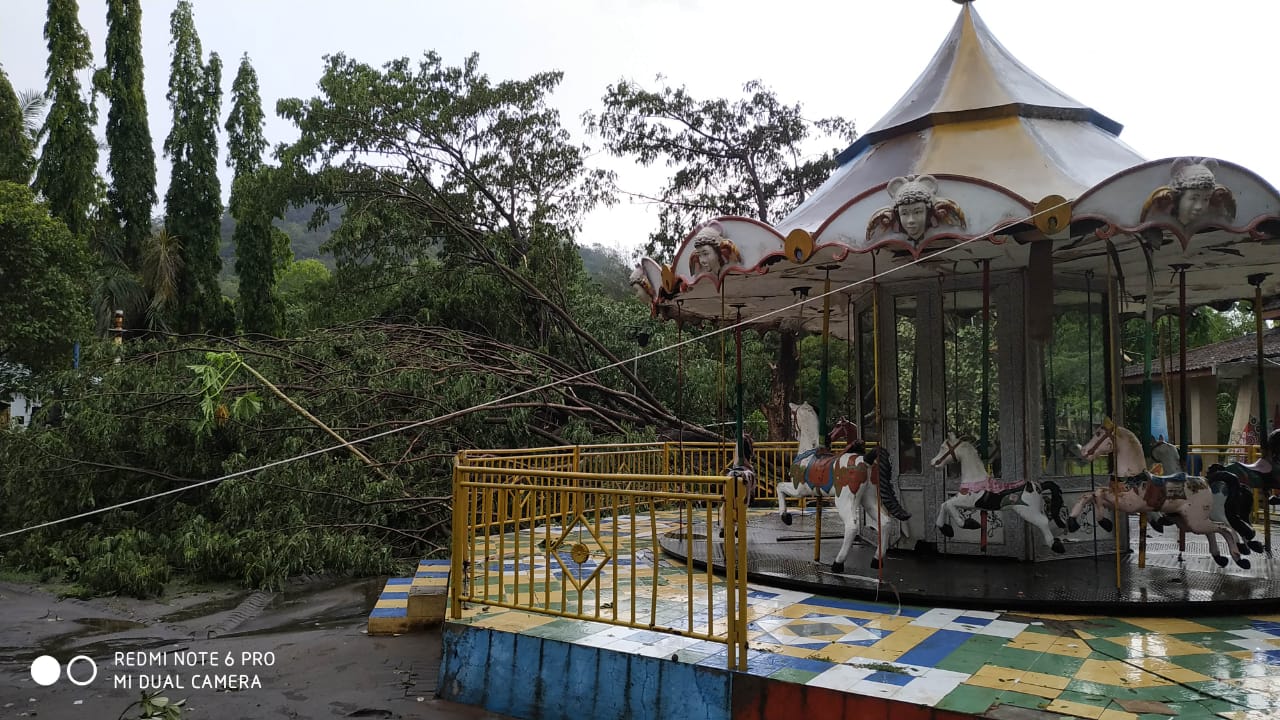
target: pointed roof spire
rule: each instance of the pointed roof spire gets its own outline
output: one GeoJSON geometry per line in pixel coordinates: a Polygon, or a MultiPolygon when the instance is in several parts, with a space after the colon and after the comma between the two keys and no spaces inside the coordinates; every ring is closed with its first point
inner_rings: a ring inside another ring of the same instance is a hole
{"type": "Polygon", "coordinates": [[[1122,125],[1066,95],[1026,67],[996,40],[971,5],[972,0],[954,0],[963,6],[955,24],[928,66],[897,104],[870,130],[839,155],[838,162],[845,163],[871,146],[899,135],[949,123],[1010,117],[1085,121],[1114,136],[1120,133],[1122,125]]]}

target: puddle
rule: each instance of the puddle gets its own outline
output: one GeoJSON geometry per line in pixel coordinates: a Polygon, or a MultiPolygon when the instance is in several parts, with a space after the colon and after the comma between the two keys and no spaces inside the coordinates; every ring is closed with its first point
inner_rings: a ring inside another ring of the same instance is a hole
{"type": "MultiPolygon", "coordinates": [[[[75,655],[87,655],[100,661],[104,658],[111,658],[116,651],[125,652],[152,649],[175,645],[179,640],[154,637],[131,637],[121,639],[74,645],[75,655]]],[[[76,636],[68,635],[49,639],[35,646],[18,648],[0,647],[0,662],[27,665],[40,655],[53,654],[67,650],[76,636]]]]}
{"type": "Polygon", "coordinates": [[[216,598],[197,603],[183,609],[161,616],[160,620],[164,622],[175,623],[207,616],[232,610],[239,606],[244,600],[248,593],[238,593],[227,597],[216,598]]]}
{"type": "Polygon", "coordinates": [[[355,620],[366,619],[370,610],[376,603],[385,585],[385,579],[376,577],[354,582],[346,580],[287,588],[274,598],[272,602],[260,615],[245,623],[243,628],[223,635],[225,637],[243,637],[347,627],[355,620]]]}
{"type": "Polygon", "coordinates": [[[145,623],[109,618],[81,618],[72,620],[73,622],[87,626],[95,631],[91,633],[76,632],[75,635],[104,634],[112,634],[129,630],[146,627],[145,623]]]}

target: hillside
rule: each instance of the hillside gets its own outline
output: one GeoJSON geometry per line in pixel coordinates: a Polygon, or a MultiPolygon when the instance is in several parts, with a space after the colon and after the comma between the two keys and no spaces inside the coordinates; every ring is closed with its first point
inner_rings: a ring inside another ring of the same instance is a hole
{"type": "MultiPolygon", "coordinates": [[[[333,212],[328,222],[314,230],[308,228],[315,205],[301,208],[289,208],[284,218],[276,221],[275,225],[289,235],[295,260],[317,259],[332,270],[336,265],[334,257],[320,248],[341,223],[341,211],[333,212]]],[[[589,247],[579,245],[578,250],[587,274],[612,297],[619,298],[627,296],[629,270],[625,258],[615,250],[597,244],[589,247]]],[[[233,244],[235,222],[228,212],[223,215],[220,230],[220,255],[223,265],[218,279],[225,295],[232,297],[238,296],[238,279],[235,274],[235,252],[233,244]]]]}

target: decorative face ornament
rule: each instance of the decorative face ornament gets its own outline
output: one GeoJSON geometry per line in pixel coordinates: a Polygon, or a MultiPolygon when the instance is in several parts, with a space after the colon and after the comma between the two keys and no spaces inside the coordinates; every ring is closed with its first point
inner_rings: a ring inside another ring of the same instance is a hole
{"type": "Polygon", "coordinates": [[[929,225],[928,218],[937,188],[937,182],[931,175],[898,177],[889,183],[887,190],[893,199],[901,230],[913,241],[917,242],[922,238],[929,225]]]}
{"type": "Polygon", "coordinates": [[[950,199],[936,197],[938,186],[936,179],[928,175],[896,177],[888,183],[886,190],[893,200],[893,205],[875,212],[868,225],[867,240],[872,242],[879,237],[899,232],[914,243],[920,243],[930,228],[938,226],[954,226],[963,228],[965,224],[964,215],[956,203],[950,199]]]}
{"type": "Polygon", "coordinates": [[[651,283],[645,275],[642,268],[638,267],[632,270],[629,280],[629,284],[635,292],[638,299],[646,303],[652,302],[654,293],[653,294],[651,283]]]}
{"type": "Polygon", "coordinates": [[[1177,218],[1182,224],[1186,225],[1202,216],[1209,207],[1210,198],[1217,183],[1212,170],[1204,163],[1190,163],[1179,166],[1175,161],[1172,180],[1172,186],[1178,194],[1177,218]]]}
{"type": "Polygon", "coordinates": [[[717,239],[699,236],[695,241],[692,262],[692,270],[696,273],[705,273],[718,274],[721,265],[717,239]]]}
{"type": "Polygon", "coordinates": [[[1170,183],[1154,191],[1143,206],[1141,219],[1145,221],[1150,214],[1169,216],[1185,227],[1209,218],[1234,219],[1236,208],[1233,191],[1217,182],[1215,172],[1218,168],[1217,162],[1211,159],[1178,158],[1172,165],[1170,183]]]}
{"type": "Polygon", "coordinates": [[[693,252],[689,258],[689,270],[692,275],[707,273],[718,276],[725,265],[729,263],[741,263],[740,253],[732,241],[726,236],[720,223],[713,221],[698,231],[693,240],[693,252]]]}
{"type": "Polygon", "coordinates": [[[922,238],[927,227],[928,204],[924,202],[914,202],[901,205],[897,207],[900,225],[904,233],[913,240],[917,241],[922,238]]]}

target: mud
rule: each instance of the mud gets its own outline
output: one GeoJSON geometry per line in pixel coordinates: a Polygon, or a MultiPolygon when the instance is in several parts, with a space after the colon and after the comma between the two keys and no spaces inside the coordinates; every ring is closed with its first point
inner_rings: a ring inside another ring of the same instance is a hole
{"type": "MultiPolygon", "coordinates": [[[[181,717],[193,719],[352,718],[439,718],[449,720],[508,720],[479,709],[434,698],[441,652],[440,633],[433,631],[395,637],[369,637],[365,631],[366,618],[383,584],[378,581],[295,585],[280,593],[238,592],[222,589],[187,592],[160,601],[60,599],[40,587],[0,582],[0,719],[84,720],[115,719],[147,689],[186,703],[181,717]],[[50,686],[38,686],[31,676],[32,662],[41,655],[53,655],[63,671],[50,686]],[[72,665],[70,680],[65,670],[69,660],[84,655],[72,665]],[[94,665],[98,675],[89,681],[94,665]]],[[[124,717],[139,717],[136,707],[124,717]]]]}

